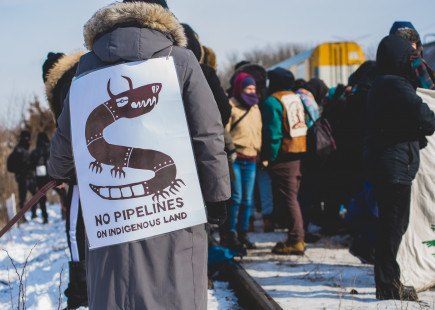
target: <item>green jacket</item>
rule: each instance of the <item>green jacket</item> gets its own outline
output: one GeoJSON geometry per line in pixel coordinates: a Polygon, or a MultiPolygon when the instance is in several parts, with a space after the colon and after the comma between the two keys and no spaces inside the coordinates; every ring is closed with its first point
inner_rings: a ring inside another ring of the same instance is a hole
{"type": "Polygon", "coordinates": [[[271,162],[277,158],[279,150],[281,146],[283,136],[282,127],[282,119],[284,111],[282,105],[278,99],[272,96],[266,98],[263,104],[262,113],[262,120],[263,124],[262,133],[262,159],[271,162]]]}

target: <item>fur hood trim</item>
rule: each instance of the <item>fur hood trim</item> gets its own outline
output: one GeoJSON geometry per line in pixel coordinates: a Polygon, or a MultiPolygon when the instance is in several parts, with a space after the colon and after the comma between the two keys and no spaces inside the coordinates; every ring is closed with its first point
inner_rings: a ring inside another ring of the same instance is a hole
{"type": "Polygon", "coordinates": [[[117,24],[131,22],[136,22],[145,28],[149,28],[163,33],[167,35],[171,35],[174,40],[176,45],[184,47],[187,45],[187,40],[182,27],[175,16],[168,10],[159,5],[141,2],[129,2],[127,3],[116,3],[103,8],[96,12],[86,24],[84,28],[84,33],[85,45],[89,50],[93,50],[93,44],[99,35],[114,28],[117,24]]]}
{"type": "Polygon", "coordinates": [[[75,64],[79,62],[81,56],[87,52],[81,51],[68,55],[65,55],[61,57],[49,71],[47,77],[45,84],[46,92],[47,99],[52,109],[53,92],[58,82],[62,77],[64,73],[71,69],[75,64]]]}

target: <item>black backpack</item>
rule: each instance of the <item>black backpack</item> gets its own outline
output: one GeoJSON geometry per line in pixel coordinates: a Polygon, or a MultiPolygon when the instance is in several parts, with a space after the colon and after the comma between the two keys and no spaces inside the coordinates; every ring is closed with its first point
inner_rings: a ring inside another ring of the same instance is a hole
{"type": "Polygon", "coordinates": [[[307,151],[309,155],[320,160],[323,163],[336,149],[336,143],[332,133],[332,130],[330,125],[326,118],[321,117],[315,121],[314,120],[305,105],[304,103],[303,105],[308,115],[314,122],[312,126],[308,129],[307,136],[307,151]]]}
{"type": "Polygon", "coordinates": [[[7,170],[12,173],[16,173],[20,171],[21,159],[21,157],[19,153],[15,148],[9,156],[8,155],[7,162],[7,170]]]}

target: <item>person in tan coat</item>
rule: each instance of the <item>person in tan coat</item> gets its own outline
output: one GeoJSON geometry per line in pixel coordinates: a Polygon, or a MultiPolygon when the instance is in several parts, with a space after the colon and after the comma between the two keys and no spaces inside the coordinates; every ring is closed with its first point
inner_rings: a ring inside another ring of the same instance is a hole
{"type": "Polygon", "coordinates": [[[231,116],[226,128],[230,133],[236,148],[237,158],[233,164],[235,176],[235,180],[231,183],[232,195],[229,202],[230,214],[229,219],[221,232],[221,241],[222,245],[237,250],[241,245],[245,245],[248,249],[256,247],[247,239],[247,232],[251,210],[253,193],[255,181],[257,156],[259,154],[261,146],[261,132],[262,128],[261,113],[258,106],[258,98],[256,92],[256,86],[254,78],[248,74],[244,73],[240,73],[235,79],[233,93],[230,102],[232,109],[231,116]]]}

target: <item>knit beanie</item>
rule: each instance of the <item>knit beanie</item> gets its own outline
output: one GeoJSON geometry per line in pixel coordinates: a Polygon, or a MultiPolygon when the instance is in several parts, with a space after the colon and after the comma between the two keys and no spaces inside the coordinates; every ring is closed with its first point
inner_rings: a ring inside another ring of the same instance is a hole
{"type": "Polygon", "coordinates": [[[157,4],[167,9],[169,9],[165,0],[144,0],[125,0],[123,1],[124,3],[129,2],[144,2],[153,4],[157,4]]]}
{"type": "Polygon", "coordinates": [[[20,134],[20,139],[18,143],[21,146],[27,149],[28,149],[30,145],[30,141],[31,135],[30,131],[26,130],[23,130],[20,134]]]}
{"type": "Polygon", "coordinates": [[[390,30],[390,35],[396,33],[398,29],[403,28],[410,28],[415,30],[415,28],[412,24],[411,22],[405,21],[397,21],[395,22],[394,22],[390,30]]]}
{"type": "Polygon", "coordinates": [[[292,89],[294,84],[295,80],[293,73],[290,71],[280,67],[278,67],[270,71],[268,71],[269,83],[269,94],[273,94],[274,92],[288,90],[288,89],[292,89]]]}
{"type": "Polygon", "coordinates": [[[254,78],[250,75],[246,73],[242,72],[243,73],[239,73],[234,80],[234,86],[232,96],[239,100],[240,100],[243,88],[244,81],[247,80],[246,85],[245,87],[251,85],[256,85],[255,82],[254,78]],[[252,80],[253,84],[249,84],[252,80]]]}
{"type": "Polygon", "coordinates": [[[50,52],[47,54],[47,58],[45,61],[43,65],[43,75],[42,75],[44,83],[47,81],[48,73],[49,72],[51,68],[53,68],[55,64],[59,59],[65,55],[66,54],[60,53],[56,53],[50,52]]]}
{"type": "Polygon", "coordinates": [[[242,86],[241,88],[242,90],[247,87],[251,85],[257,86],[256,85],[256,84],[253,78],[249,76],[248,76],[244,78],[242,82],[242,86]]]}

